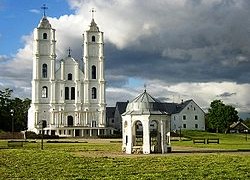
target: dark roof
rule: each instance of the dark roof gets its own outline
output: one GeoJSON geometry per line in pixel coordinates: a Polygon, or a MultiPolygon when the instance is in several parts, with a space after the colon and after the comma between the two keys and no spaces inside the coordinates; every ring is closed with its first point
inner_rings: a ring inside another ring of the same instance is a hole
{"type": "MultiPolygon", "coordinates": [[[[192,101],[193,101],[191,98],[190,100],[184,101],[181,103],[160,103],[158,100],[158,102],[153,105],[158,107],[153,107],[163,112],[165,112],[169,114],[175,114],[180,112],[192,101]]],[[[126,109],[129,102],[128,101],[126,102],[118,102],[116,103],[116,107],[120,114],[124,114],[122,113],[126,112],[126,109]]],[[[106,107],[109,108],[111,107],[106,107]]]]}
{"type": "Polygon", "coordinates": [[[233,129],[240,125],[242,125],[244,128],[249,129],[247,125],[246,125],[242,122],[240,121],[236,121],[238,122],[234,122],[234,123],[230,125],[230,129],[233,129]]]}
{"type": "Polygon", "coordinates": [[[106,107],[106,118],[113,118],[114,117],[115,109],[117,108],[113,107],[106,107]]]}
{"type": "Polygon", "coordinates": [[[128,101],[126,102],[118,102],[116,103],[116,107],[120,114],[124,113],[126,110],[126,108],[129,102],[128,101]]]}

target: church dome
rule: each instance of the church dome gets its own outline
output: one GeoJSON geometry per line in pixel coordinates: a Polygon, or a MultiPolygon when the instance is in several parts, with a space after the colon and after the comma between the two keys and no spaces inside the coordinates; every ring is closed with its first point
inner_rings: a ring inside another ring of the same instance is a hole
{"type": "Polygon", "coordinates": [[[124,114],[165,114],[167,113],[163,110],[162,103],[154,98],[149,94],[145,90],[143,93],[138,96],[133,100],[129,103],[124,114]]]}
{"type": "Polygon", "coordinates": [[[41,20],[38,26],[40,28],[51,28],[51,25],[45,15],[41,20]]]}

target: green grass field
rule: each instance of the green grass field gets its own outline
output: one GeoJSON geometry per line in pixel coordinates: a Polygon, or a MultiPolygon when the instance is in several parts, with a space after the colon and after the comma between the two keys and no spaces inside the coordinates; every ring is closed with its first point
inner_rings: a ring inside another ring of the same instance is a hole
{"type": "MultiPolygon", "coordinates": [[[[162,154],[148,155],[126,155],[121,153],[121,143],[111,143],[106,140],[102,140],[98,141],[88,140],[88,143],[44,143],[44,150],[40,150],[40,143],[27,143],[23,148],[11,149],[5,149],[7,141],[0,141],[0,168],[0,179],[245,179],[250,179],[250,153],[234,153],[182,154],[174,154],[176,153],[161,155],[162,154]]],[[[235,142],[245,147],[250,147],[249,142],[244,141],[244,136],[237,135],[211,134],[196,132],[191,137],[211,136],[213,135],[220,136],[221,142],[216,148],[228,149],[227,143],[231,143],[233,147],[235,142]],[[242,142],[238,140],[242,138],[242,142]]],[[[193,145],[191,141],[183,141],[181,142],[173,142],[173,147],[191,147],[196,148],[201,146],[205,148],[215,148],[208,145],[193,145]]],[[[194,132],[185,132],[190,135],[194,132]]]]}
{"type": "Polygon", "coordinates": [[[194,143],[190,140],[191,141],[180,141],[182,142],[176,141],[172,142],[172,145],[175,146],[183,146],[188,147],[203,148],[222,149],[226,149],[239,150],[237,149],[243,150],[247,149],[250,150],[250,134],[248,135],[249,137],[248,141],[246,141],[246,135],[244,134],[229,134],[211,133],[199,131],[184,131],[183,133],[185,137],[196,138],[219,138],[220,142],[220,144],[192,144],[194,143]]]}

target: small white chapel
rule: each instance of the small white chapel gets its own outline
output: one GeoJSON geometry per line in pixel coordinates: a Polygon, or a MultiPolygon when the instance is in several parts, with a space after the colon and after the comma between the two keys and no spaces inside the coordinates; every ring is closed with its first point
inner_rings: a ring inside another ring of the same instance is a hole
{"type": "Polygon", "coordinates": [[[44,121],[47,126],[43,129],[46,135],[56,135],[68,137],[87,136],[93,136],[113,134],[113,128],[106,127],[106,99],[105,94],[104,57],[104,41],[103,32],[100,31],[92,14],[92,19],[88,30],[84,32],[82,41],[83,53],[82,57],[83,61],[83,67],[80,66],[78,61],[71,56],[70,48],[67,55],[60,62],[60,67],[56,70],[56,30],[53,29],[44,12],[44,14],[37,28],[34,29],[33,58],[32,98],[31,106],[28,112],[28,130],[41,134],[41,122],[44,121]]]}
{"type": "Polygon", "coordinates": [[[126,110],[122,115],[122,149],[126,154],[141,153],[145,154],[156,153],[162,153],[162,154],[166,153],[171,152],[170,133],[170,122],[171,116],[166,110],[162,103],[154,98],[145,91],[138,96],[127,105],[126,110]]]}

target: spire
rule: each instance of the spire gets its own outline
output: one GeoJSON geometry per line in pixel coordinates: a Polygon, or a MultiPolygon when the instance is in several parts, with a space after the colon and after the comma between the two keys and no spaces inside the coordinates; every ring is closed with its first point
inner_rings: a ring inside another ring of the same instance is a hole
{"type": "Polygon", "coordinates": [[[43,9],[43,16],[46,17],[46,9],[48,9],[48,6],[47,8],[46,4],[42,4],[44,5],[40,8],[43,9]]]}
{"type": "Polygon", "coordinates": [[[97,25],[94,20],[94,13],[97,11],[93,8],[88,12],[91,12],[91,15],[92,19],[90,24],[90,28],[89,31],[92,31],[99,32],[99,29],[97,25]]]}
{"type": "Polygon", "coordinates": [[[46,16],[46,9],[47,9],[49,8],[45,5],[47,4],[42,4],[44,5],[40,8],[43,9],[43,17],[40,21],[39,25],[37,26],[40,28],[51,28],[51,25],[48,20],[46,16]]]}

